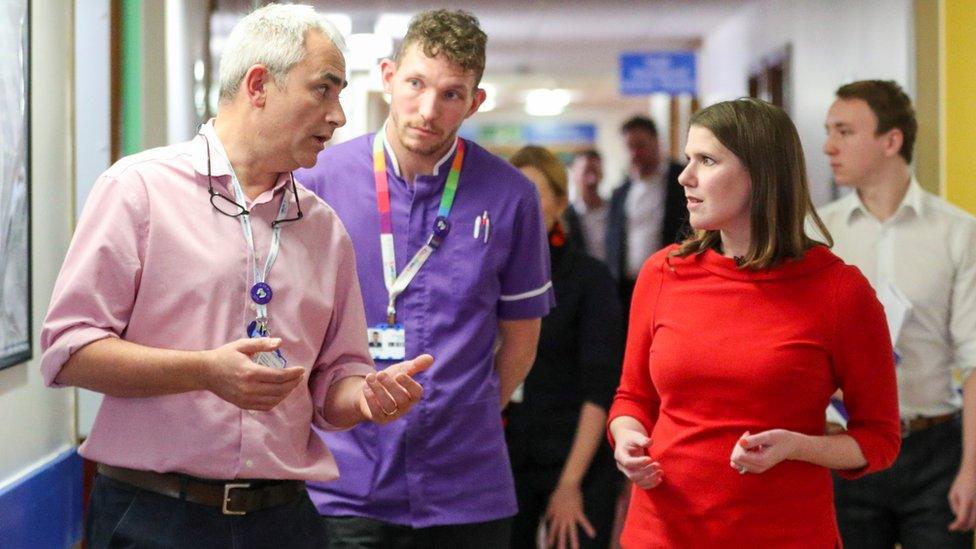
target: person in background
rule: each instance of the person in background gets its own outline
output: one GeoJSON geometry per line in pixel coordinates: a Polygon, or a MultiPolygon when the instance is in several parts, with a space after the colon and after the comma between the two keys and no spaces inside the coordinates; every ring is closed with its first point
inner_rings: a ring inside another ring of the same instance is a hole
{"type": "Polygon", "coordinates": [[[566,223],[567,238],[579,250],[601,261],[606,261],[606,234],[609,208],[607,202],[599,193],[599,187],[603,179],[602,156],[594,149],[586,149],[575,154],[570,170],[571,179],[576,195],[575,200],[567,207],[563,217],[566,223]]]}
{"type": "Polygon", "coordinates": [[[618,285],[626,321],[636,278],[645,260],[661,248],[678,241],[686,232],[688,214],[682,189],[678,182],[678,177],[682,170],[682,165],[663,160],[656,126],[650,118],[635,116],[623,124],[622,132],[630,158],[630,172],[624,181],[611,195],[606,236],[606,261],[618,285]]]}
{"type": "Polygon", "coordinates": [[[567,239],[559,220],[567,205],[567,180],[565,167],[547,149],[529,145],[516,152],[509,161],[537,186],[549,239],[553,285],[558,305],[543,319],[539,347],[535,363],[525,381],[520,402],[512,402],[507,409],[506,433],[519,506],[514,522],[511,548],[534,549],[541,518],[546,524],[548,546],[607,549],[620,485],[610,446],[603,437],[608,408],[620,375],[623,334],[620,307],[612,279],[605,265],[583,252],[567,239]]]}
{"type": "Polygon", "coordinates": [[[475,17],[461,10],[424,10],[414,18],[395,58],[381,62],[382,83],[391,96],[390,115],[380,130],[324,151],[314,169],[299,174],[333,208],[351,235],[370,329],[382,330],[385,340],[399,340],[398,354],[374,354],[380,369],[419,349],[436,354],[438,363],[418,376],[428,395],[412,413],[380,430],[369,427],[324,436],[343,473],[337,483],[311,485],[312,497],[324,519],[332,547],[435,547],[448,544],[466,548],[507,547],[516,500],[500,413],[534,362],[541,322],[553,304],[548,253],[538,195],[530,181],[511,165],[457,134],[462,122],[476,112],[486,95],[478,86],[484,69],[486,38],[475,17]]]}
{"type": "Polygon", "coordinates": [[[85,538],[89,547],[325,547],[324,530],[305,489],[305,479],[326,483],[340,476],[335,461],[310,424],[326,430],[347,429],[362,421],[390,422],[407,413],[421,397],[421,388],[411,377],[432,364],[429,355],[375,373],[363,333],[365,323],[350,238],[333,212],[291,176],[291,170],[312,165],[334,130],[346,122],[338,97],[346,82],[342,35],[310,6],[269,4],[247,15],[232,30],[221,58],[219,112],[192,141],[124,157],[101,175],[89,197],[57,281],[41,334],[41,372],[47,385],[83,387],[105,395],[89,437],[78,451],[99,464],[88,510],[85,538]]]}
{"type": "Polygon", "coordinates": [[[835,253],[859,268],[881,296],[890,315],[905,318],[894,330],[903,441],[901,452],[892,469],[855,480],[835,479],[838,521],[846,548],[882,548],[973,547],[973,530],[976,516],[976,376],[971,375],[976,365],[976,218],[923,190],[910,169],[917,125],[910,99],[894,81],[858,81],[840,87],[826,117],[827,137],[823,147],[837,183],[856,191],[820,210],[821,217],[835,239],[835,253]],[[953,374],[960,373],[962,397],[957,393],[953,374]]]}
{"type": "Polygon", "coordinates": [[[691,120],[686,149],[689,162],[679,178],[686,195],[693,235],[653,255],[643,266],[635,289],[621,383],[608,417],[618,467],[635,483],[621,541],[624,547],[726,547],[733,546],[834,548],[840,544],[833,504],[831,469],[850,479],[884,469],[894,461],[901,443],[893,356],[882,308],[866,278],[804,232],[806,215],[827,235],[813,209],[808,190],[803,155],[797,131],[784,111],[760,100],[743,99],[718,103],[696,113],[691,120]],[[850,417],[846,434],[824,435],[824,409],[837,387],[843,390],[850,417]]]}

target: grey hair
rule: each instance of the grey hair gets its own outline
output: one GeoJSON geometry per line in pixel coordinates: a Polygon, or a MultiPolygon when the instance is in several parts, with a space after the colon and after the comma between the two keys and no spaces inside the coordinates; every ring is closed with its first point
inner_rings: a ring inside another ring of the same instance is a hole
{"type": "Polygon", "coordinates": [[[340,32],[325,16],[316,12],[312,6],[296,4],[268,4],[248,14],[235,25],[228,38],[221,56],[219,71],[220,99],[227,100],[235,96],[247,71],[256,64],[264,65],[279,86],[285,86],[288,71],[303,59],[306,53],[305,46],[306,33],[310,30],[321,31],[339,51],[345,50],[345,42],[340,32]]]}

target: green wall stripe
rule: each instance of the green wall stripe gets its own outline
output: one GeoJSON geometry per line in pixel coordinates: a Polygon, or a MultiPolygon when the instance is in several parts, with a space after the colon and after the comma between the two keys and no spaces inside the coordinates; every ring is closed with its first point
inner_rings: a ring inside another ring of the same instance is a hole
{"type": "Polygon", "coordinates": [[[121,5],[122,44],[121,51],[122,78],[121,85],[122,117],[121,155],[129,155],[141,151],[143,147],[143,122],[142,109],[143,97],[142,72],[143,68],[142,57],[143,42],[142,29],[142,0],[122,0],[121,5]]]}

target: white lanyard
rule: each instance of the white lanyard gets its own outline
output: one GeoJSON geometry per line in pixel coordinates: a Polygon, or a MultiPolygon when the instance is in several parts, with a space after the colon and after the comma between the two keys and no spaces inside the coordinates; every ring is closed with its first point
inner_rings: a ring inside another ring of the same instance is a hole
{"type": "MultiPolygon", "coordinates": [[[[259,270],[256,259],[256,253],[249,214],[237,215],[249,250],[249,261],[253,275],[253,284],[265,283],[279,252],[281,228],[280,224],[274,225],[268,253],[263,269],[259,270]]],[[[221,143],[210,125],[206,124],[200,129],[212,139],[217,152],[225,161],[231,173],[232,186],[237,203],[243,206],[247,201],[237,176],[221,143]]],[[[267,303],[262,304],[255,301],[256,318],[260,321],[268,321],[267,303]]],[[[287,192],[282,194],[280,205],[276,220],[286,217],[288,207],[287,192]]]]}

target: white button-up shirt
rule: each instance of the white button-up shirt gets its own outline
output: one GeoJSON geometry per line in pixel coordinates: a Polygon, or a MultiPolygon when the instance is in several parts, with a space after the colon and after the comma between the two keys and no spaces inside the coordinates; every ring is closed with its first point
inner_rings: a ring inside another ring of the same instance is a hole
{"type": "Polygon", "coordinates": [[[572,204],[580,220],[587,253],[600,261],[606,261],[606,234],[608,222],[609,203],[605,202],[597,208],[589,208],[581,198],[572,204]]]}
{"type": "Polygon", "coordinates": [[[624,203],[627,217],[627,252],[626,265],[627,277],[632,280],[636,279],[646,259],[663,246],[663,227],[667,186],[666,178],[670,163],[662,160],[657,171],[648,180],[632,179],[632,185],[624,203]]]}
{"type": "Polygon", "coordinates": [[[835,241],[833,251],[845,261],[858,267],[877,290],[889,284],[898,289],[912,304],[902,327],[894,348],[901,358],[896,370],[898,380],[901,417],[934,416],[955,412],[961,408],[961,399],[953,382],[953,371],[958,370],[963,381],[976,367],[976,217],[924,191],[913,177],[906,195],[893,216],[883,222],[871,215],[855,192],[824,207],[819,213],[835,241]]]}

